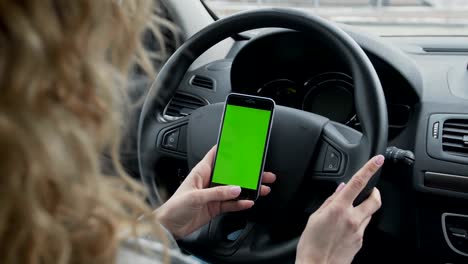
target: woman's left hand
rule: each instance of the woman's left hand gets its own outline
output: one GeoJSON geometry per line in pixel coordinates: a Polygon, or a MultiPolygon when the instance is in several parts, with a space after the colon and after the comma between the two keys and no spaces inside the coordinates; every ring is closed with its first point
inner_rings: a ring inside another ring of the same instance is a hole
{"type": "MultiPolygon", "coordinates": [[[[239,211],[251,208],[255,203],[250,200],[232,200],[240,196],[241,188],[238,186],[220,186],[209,188],[211,172],[216,149],[214,146],[200,162],[193,169],[171,198],[159,208],[155,212],[160,222],[177,238],[181,238],[186,236],[208,223],[213,218],[221,213],[228,212],[239,211]]],[[[262,178],[262,183],[272,183],[277,179],[273,173],[265,172],[262,178]]],[[[260,195],[264,196],[269,194],[271,190],[269,186],[261,185],[260,195]]]]}

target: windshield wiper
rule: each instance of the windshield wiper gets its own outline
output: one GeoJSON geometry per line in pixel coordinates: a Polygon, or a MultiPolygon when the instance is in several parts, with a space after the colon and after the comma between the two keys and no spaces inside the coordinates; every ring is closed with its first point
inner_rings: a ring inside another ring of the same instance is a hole
{"type": "MultiPolygon", "coordinates": [[[[206,4],[204,0],[200,0],[202,4],[207,11],[209,15],[213,18],[214,21],[216,21],[220,19],[212,9],[206,4]]],[[[245,41],[251,39],[251,37],[247,35],[241,33],[237,33],[231,36],[235,41],[245,41]]]]}

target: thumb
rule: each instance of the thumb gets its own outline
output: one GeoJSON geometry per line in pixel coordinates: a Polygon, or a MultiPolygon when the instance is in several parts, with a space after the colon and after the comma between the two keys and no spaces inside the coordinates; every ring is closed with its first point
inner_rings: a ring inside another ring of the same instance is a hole
{"type": "Polygon", "coordinates": [[[211,165],[213,164],[214,159],[217,147],[217,145],[214,145],[207,153],[204,157],[203,160],[204,161],[211,165]]]}
{"type": "Polygon", "coordinates": [[[240,194],[242,189],[238,186],[216,186],[218,187],[214,187],[205,189],[199,191],[198,194],[200,196],[200,200],[202,203],[206,203],[216,201],[224,201],[231,200],[237,198],[240,194]]]}

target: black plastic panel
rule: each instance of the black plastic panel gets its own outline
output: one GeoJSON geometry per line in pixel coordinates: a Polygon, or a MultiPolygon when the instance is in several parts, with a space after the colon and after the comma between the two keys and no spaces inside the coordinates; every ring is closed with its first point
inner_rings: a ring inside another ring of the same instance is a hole
{"type": "Polygon", "coordinates": [[[468,176],[455,175],[440,173],[430,172],[426,172],[424,178],[424,185],[428,187],[446,190],[460,192],[468,193],[468,176]]]}

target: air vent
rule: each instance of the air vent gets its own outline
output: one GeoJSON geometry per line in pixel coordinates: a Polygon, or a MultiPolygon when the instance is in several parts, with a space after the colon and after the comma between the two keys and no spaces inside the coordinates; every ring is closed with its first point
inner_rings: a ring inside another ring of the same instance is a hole
{"type": "Polygon", "coordinates": [[[183,93],[176,93],[168,105],[165,112],[166,116],[174,118],[178,118],[190,115],[193,111],[203,106],[207,105],[207,102],[195,96],[183,93]]]}
{"type": "Polygon", "coordinates": [[[195,75],[191,80],[190,84],[194,86],[196,86],[204,88],[213,90],[214,88],[214,80],[210,78],[198,75],[195,75]]]}
{"type": "Polygon", "coordinates": [[[466,157],[468,157],[468,119],[449,119],[444,122],[442,134],[442,145],[443,151],[447,152],[448,154],[466,157]]]}

